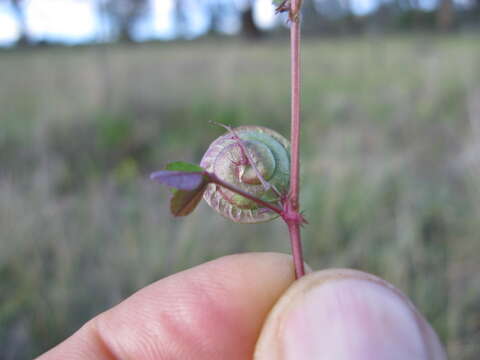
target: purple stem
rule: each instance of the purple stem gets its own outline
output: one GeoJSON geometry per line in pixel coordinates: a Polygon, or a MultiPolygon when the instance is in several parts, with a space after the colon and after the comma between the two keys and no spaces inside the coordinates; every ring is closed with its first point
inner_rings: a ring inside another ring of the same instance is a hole
{"type": "MultiPolygon", "coordinates": [[[[290,180],[289,205],[288,209],[294,214],[298,214],[299,210],[299,170],[300,166],[299,159],[300,129],[300,85],[301,81],[300,64],[300,16],[301,0],[291,0],[290,18],[291,22],[290,34],[291,54],[291,173],[290,180]]],[[[294,222],[287,221],[287,225],[289,229],[293,260],[295,267],[295,271],[297,279],[305,274],[300,231],[300,224],[298,221],[294,222]]]]}
{"type": "Polygon", "coordinates": [[[296,277],[297,279],[305,275],[302,246],[300,232],[300,228],[299,224],[291,224],[287,223],[289,230],[292,251],[292,255],[294,263],[296,277]]]}

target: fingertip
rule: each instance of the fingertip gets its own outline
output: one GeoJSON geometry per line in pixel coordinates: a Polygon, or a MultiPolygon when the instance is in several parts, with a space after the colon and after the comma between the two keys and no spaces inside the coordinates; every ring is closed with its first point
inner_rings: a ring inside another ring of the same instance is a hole
{"type": "Polygon", "coordinates": [[[259,360],[280,359],[369,359],[373,356],[377,359],[445,359],[444,351],[434,332],[406,297],[398,290],[383,280],[372,275],[357,271],[342,269],[333,269],[313,273],[304,277],[292,285],[274,307],[268,317],[256,346],[255,359],[259,360]]]}

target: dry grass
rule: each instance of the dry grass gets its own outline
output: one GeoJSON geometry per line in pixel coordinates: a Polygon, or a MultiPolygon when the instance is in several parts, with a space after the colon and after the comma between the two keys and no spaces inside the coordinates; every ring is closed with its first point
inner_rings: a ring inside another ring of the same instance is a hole
{"type": "MultiPolygon", "coordinates": [[[[289,251],[286,233],[280,221],[256,226],[234,225],[214,214],[204,204],[188,219],[172,220],[167,211],[167,191],[146,181],[147,174],[169,160],[199,160],[205,148],[222,131],[207,124],[208,120],[237,124],[259,124],[288,132],[288,49],[282,44],[261,43],[257,45],[233,42],[159,45],[89,49],[58,49],[0,54],[0,277],[0,359],[28,359],[60,341],[89,318],[150,282],[171,273],[226,254],[245,251],[289,251]]],[[[480,45],[475,37],[464,37],[371,38],[306,43],[304,54],[303,204],[311,225],[304,230],[306,259],[315,269],[335,266],[360,268],[385,277],[407,293],[430,320],[447,345],[451,359],[475,359],[479,357],[480,313],[480,240],[480,45]]]]}

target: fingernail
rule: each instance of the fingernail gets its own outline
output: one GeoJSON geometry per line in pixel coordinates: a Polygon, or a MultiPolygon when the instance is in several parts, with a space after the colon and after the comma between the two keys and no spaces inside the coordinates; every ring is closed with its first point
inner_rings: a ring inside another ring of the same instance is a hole
{"type": "Polygon", "coordinates": [[[387,359],[446,360],[446,354],[436,334],[410,301],[398,290],[383,280],[370,274],[349,269],[329,269],[308,274],[297,281],[282,295],[268,315],[256,345],[254,360],[296,360],[330,359],[340,360],[387,359]]]}
{"type": "Polygon", "coordinates": [[[291,306],[283,321],[283,330],[280,335],[283,346],[283,358],[289,360],[335,359],[339,360],[354,359],[428,359],[428,351],[414,311],[407,301],[389,288],[369,280],[353,278],[345,278],[328,281],[310,289],[291,306]]]}

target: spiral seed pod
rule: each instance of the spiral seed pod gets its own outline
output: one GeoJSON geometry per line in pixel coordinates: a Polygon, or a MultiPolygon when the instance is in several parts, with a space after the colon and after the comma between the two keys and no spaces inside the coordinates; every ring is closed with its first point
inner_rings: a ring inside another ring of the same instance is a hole
{"type": "MultiPolygon", "coordinates": [[[[272,188],[267,189],[258,174],[267,182],[281,193],[288,192],[290,167],[289,142],[281,135],[270,129],[258,126],[241,126],[219,137],[212,143],[203,157],[200,164],[207,171],[213,173],[219,178],[256,197],[268,202],[274,202],[278,200],[278,196],[272,188]],[[255,166],[251,166],[248,156],[255,166]],[[247,156],[244,150],[249,151],[247,156]]],[[[210,183],[204,194],[204,198],[211,207],[225,217],[239,223],[252,223],[265,222],[277,218],[277,214],[269,209],[261,207],[255,202],[216,184],[210,183]]]]}

